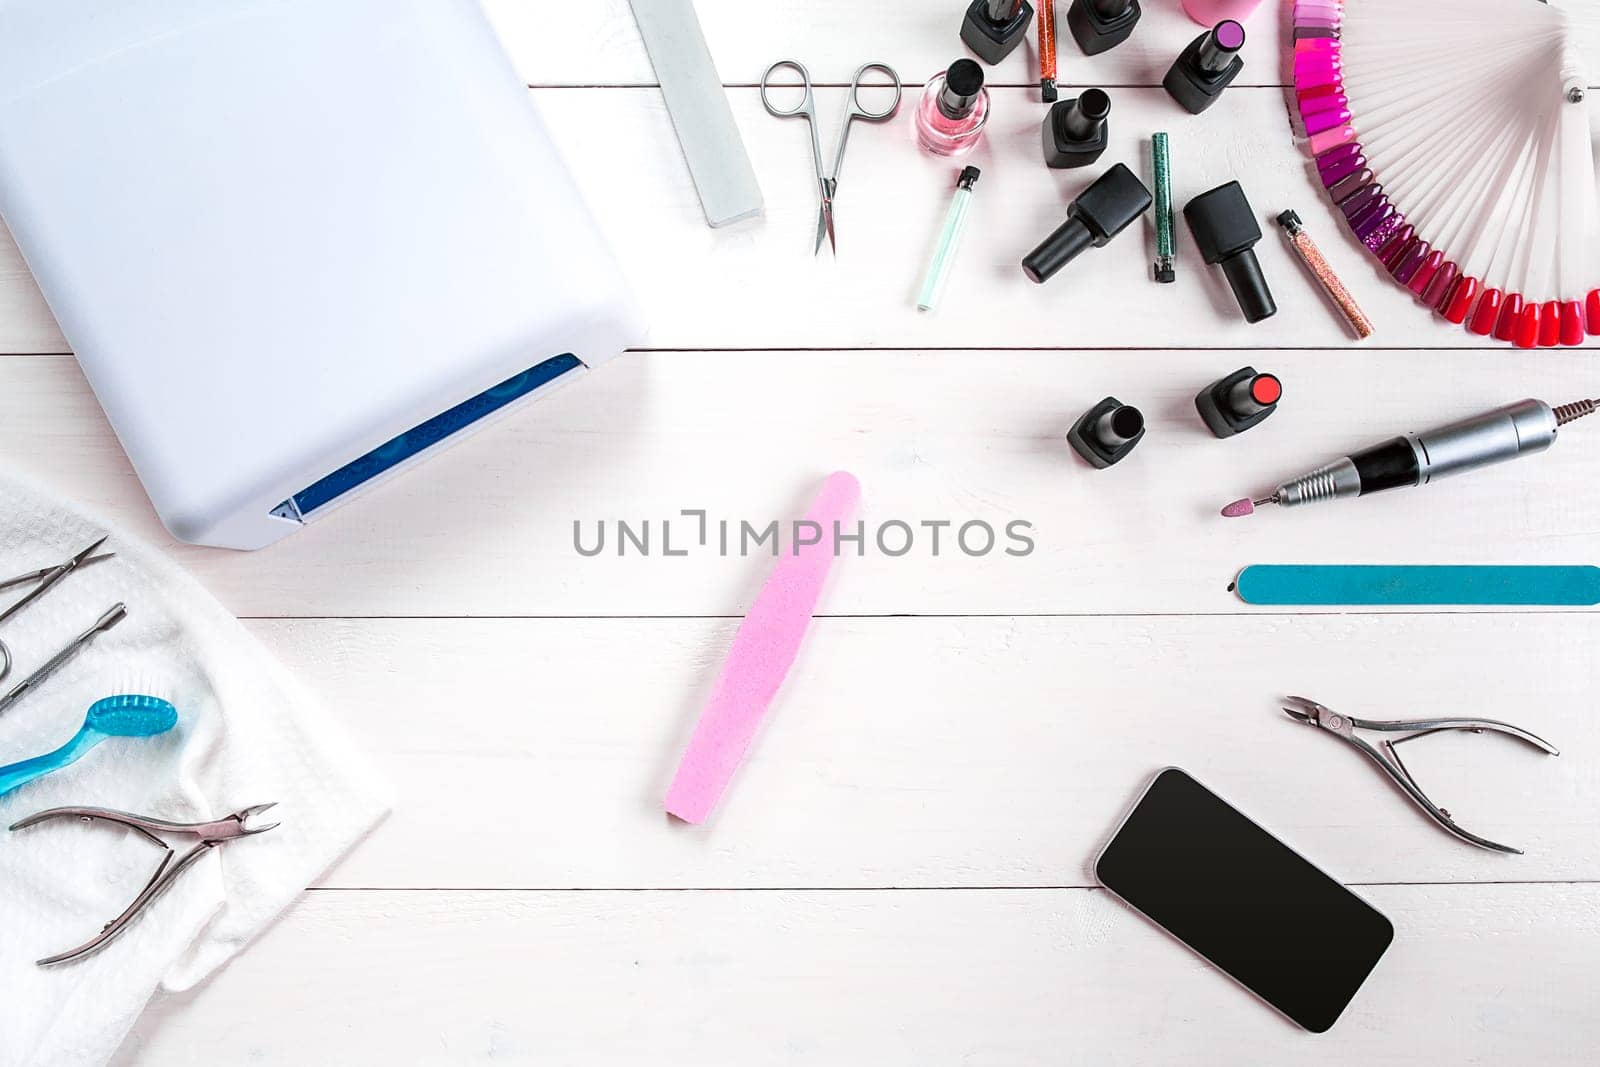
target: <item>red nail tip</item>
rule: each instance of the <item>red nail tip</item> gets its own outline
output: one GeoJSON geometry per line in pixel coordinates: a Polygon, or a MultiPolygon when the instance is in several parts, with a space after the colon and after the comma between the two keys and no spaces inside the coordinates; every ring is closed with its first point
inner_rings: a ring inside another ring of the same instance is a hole
{"type": "Polygon", "coordinates": [[[1421,295],[1421,299],[1426,306],[1441,314],[1448,294],[1457,279],[1459,271],[1457,264],[1452,261],[1443,264],[1435,273],[1421,295]]]}
{"type": "Polygon", "coordinates": [[[1583,308],[1579,301],[1571,300],[1560,304],[1560,322],[1559,341],[1561,345],[1568,346],[1582,345],[1585,336],[1583,308]]]}
{"type": "Polygon", "coordinates": [[[1535,301],[1526,304],[1515,324],[1512,340],[1516,347],[1526,349],[1536,347],[1539,340],[1541,321],[1541,305],[1535,301]]]}
{"type": "Polygon", "coordinates": [[[1502,291],[1492,288],[1485,291],[1473,315],[1469,328],[1475,334],[1488,337],[1495,329],[1498,322],[1503,302],[1502,291]]]}
{"type": "Polygon", "coordinates": [[[1495,329],[1494,335],[1497,340],[1510,342],[1515,340],[1524,305],[1522,295],[1514,293],[1507,293],[1495,329]]]}
{"type": "Polygon", "coordinates": [[[1474,299],[1478,295],[1480,284],[1478,279],[1468,276],[1461,276],[1452,287],[1446,300],[1443,313],[1448,322],[1460,325],[1465,321],[1474,299]]]}
{"type": "Polygon", "coordinates": [[[1540,347],[1555,347],[1560,341],[1560,303],[1552,300],[1542,303],[1539,314],[1537,342],[1540,347]]]}
{"type": "Polygon", "coordinates": [[[1600,335],[1600,289],[1590,290],[1586,300],[1586,327],[1589,334],[1594,335],[1600,335]]]}
{"type": "Polygon", "coordinates": [[[1421,297],[1438,272],[1443,262],[1443,251],[1435,250],[1424,259],[1405,283],[1407,287],[1414,295],[1421,297]]]}

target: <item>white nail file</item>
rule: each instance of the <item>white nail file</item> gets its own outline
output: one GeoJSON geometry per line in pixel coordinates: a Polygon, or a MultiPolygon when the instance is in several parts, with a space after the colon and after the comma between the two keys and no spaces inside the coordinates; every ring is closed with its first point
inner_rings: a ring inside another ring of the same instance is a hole
{"type": "Polygon", "coordinates": [[[701,29],[691,0],[631,0],[631,5],[709,225],[715,228],[762,214],[762,194],[701,29]]]}

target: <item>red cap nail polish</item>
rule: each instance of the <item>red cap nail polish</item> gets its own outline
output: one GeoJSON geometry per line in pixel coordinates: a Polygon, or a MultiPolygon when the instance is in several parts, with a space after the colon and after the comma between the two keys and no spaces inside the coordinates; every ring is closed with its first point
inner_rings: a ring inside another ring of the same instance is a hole
{"type": "Polygon", "coordinates": [[[1540,304],[1536,302],[1528,302],[1523,310],[1515,325],[1513,342],[1517,347],[1526,349],[1536,347],[1538,343],[1540,331],[1540,304]]]}
{"type": "Polygon", "coordinates": [[[1539,321],[1538,343],[1539,347],[1554,347],[1559,343],[1560,333],[1560,304],[1553,300],[1545,302],[1541,307],[1539,321]]]}
{"type": "Polygon", "coordinates": [[[1450,291],[1444,305],[1443,315],[1449,322],[1460,325],[1465,321],[1480,288],[1479,280],[1469,276],[1461,276],[1450,291]]]}
{"type": "Polygon", "coordinates": [[[1522,295],[1515,293],[1508,293],[1505,298],[1495,330],[1494,336],[1497,340],[1510,342],[1515,341],[1524,306],[1522,295]]]}
{"type": "Polygon", "coordinates": [[[1575,300],[1565,302],[1561,305],[1560,324],[1560,343],[1565,346],[1582,345],[1585,335],[1582,304],[1575,300]]]}
{"type": "Polygon", "coordinates": [[[1489,336],[1497,324],[1503,300],[1503,296],[1500,290],[1491,288],[1485,291],[1477,306],[1470,325],[1471,332],[1481,336],[1489,336]]]}
{"type": "Polygon", "coordinates": [[[1600,289],[1590,290],[1586,300],[1586,327],[1589,334],[1594,335],[1600,335],[1600,289]]]}

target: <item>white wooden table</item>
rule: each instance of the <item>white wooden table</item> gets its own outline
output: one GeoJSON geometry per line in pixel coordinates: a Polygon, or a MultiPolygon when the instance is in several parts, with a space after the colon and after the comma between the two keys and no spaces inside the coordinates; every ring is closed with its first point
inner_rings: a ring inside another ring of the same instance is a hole
{"type": "Polygon", "coordinates": [[[489,0],[491,15],[649,306],[652,344],[265,552],[248,556],[180,547],[163,533],[12,245],[0,240],[0,454],[171,549],[355,732],[403,795],[397,812],[245,955],[195,995],[155,1003],[124,1047],[123,1063],[891,1064],[1592,1062],[1600,1037],[1600,734],[1596,612],[1296,612],[1248,610],[1225,587],[1250,562],[1599,562],[1600,423],[1575,425],[1550,455],[1435,489],[1228,524],[1217,506],[1353,446],[1532,394],[1557,403],[1600,392],[1593,350],[1518,352],[1440,324],[1380,276],[1336,225],[1287,124],[1280,27],[1269,3],[1251,24],[1245,75],[1205,117],[1183,116],[1157,86],[1169,60],[1196,31],[1169,0],[1153,0],[1129,45],[1088,61],[1063,37],[1063,80],[1111,90],[1114,159],[1145,173],[1148,133],[1171,131],[1177,201],[1238,176],[1259,213],[1295,207],[1379,325],[1372,343],[1353,347],[1274,232],[1258,248],[1282,311],[1247,327],[1180,227],[1179,285],[1151,284],[1148,224],[1036,288],[1016,268],[1094,173],[1043,167],[1031,43],[992,72],[994,107],[970,231],[944,308],[919,316],[910,303],[954,170],[915,151],[909,117],[922,81],[958,55],[959,2],[822,0],[699,0],[702,19],[768,200],[763,222],[707,230],[624,0],[556,24],[536,0],[489,0]],[[1167,763],[1190,768],[1393,917],[1397,943],[1332,1033],[1313,1038],[1275,1016],[1091,884],[1090,860],[1143,781],[1167,763]],[[865,519],[1032,521],[1038,548],[1029,558],[875,554],[839,564],[810,639],[728,801],[705,829],[669,823],[658,802],[731,635],[769,567],[762,559],[578,557],[573,520],[667,518],[688,507],[733,519],[795,516],[823,474],[838,467],[860,475],[865,519]],[[1373,718],[1458,710],[1511,718],[1560,744],[1558,761],[1478,738],[1443,738],[1408,759],[1467,826],[1527,849],[1521,858],[1478,853],[1441,834],[1352,752],[1284,721],[1275,701],[1291,691],[1373,718]],[[811,66],[828,137],[853,68],[887,60],[908,80],[906,106],[892,127],[857,129],[839,204],[839,259],[810,255],[814,202],[802,127],[766,116],[753,86],[769,61],[794,56],[811,66]],[[1283,411],[1244,438],[1214,441],[1189,403],[1201,385],[1248,362],[1285,379],[1283,411]],[[1119,468],[1090,471],[1062,440],[1073,418],[1108,392],[1147,411],[1149,439],[1119,468]]]}

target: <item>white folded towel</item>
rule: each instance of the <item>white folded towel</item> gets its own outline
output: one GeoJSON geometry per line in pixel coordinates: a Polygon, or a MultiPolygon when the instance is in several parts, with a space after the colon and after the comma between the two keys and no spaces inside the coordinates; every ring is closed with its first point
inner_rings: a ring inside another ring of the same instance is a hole
{"type": "MultiPolygon", "coordinates": [[[[185,991],[205,979],[251,941],[312,882],[380,820],[388,807],[387,790],[323,710],[210,595],[158,552],[0,472],[0,579],[64,561],[107,531],[116,558],[76,572],[0,629],[17,662],[0,691],[11,687],[119,600],[126,603],[129,616],[49,681],[0,717],[0,766],[53,750],[79,730],[91,702],[118,692],[148,692],[172,701],[181,715],[177,729],[156,739],[109,739],[75,765],[0,798],[0,1065],[98,1065],[110,1059],[155,991],[185,991]],[[130,902],[160,861],[161,851],[129,832],[67,820],[10,834],[3,829],[26,815],[65,804],[104,807],[184,822],[213,818],[271,800],[280,804],[262,819],[282,821],[278,829],[217,847],[103,951],[80,962],[41,970],[33,960],[82,944],[130,902]]],[[[25,591],[0,591],[0,611],[25,591]]]]}

